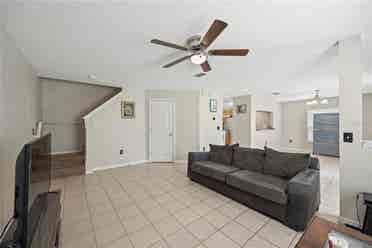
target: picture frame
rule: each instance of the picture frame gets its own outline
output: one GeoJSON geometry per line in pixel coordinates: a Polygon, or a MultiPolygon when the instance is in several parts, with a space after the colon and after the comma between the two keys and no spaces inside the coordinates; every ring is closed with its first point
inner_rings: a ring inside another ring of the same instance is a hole
{"type": "Polygon", "coordinates": [[[135,102],[129,101],[122,101],[121,104],[121,115],[122,119],[134,119],[135,117],[135,102]]]}
{"type": "Polygon", "coordinates": [[[209,104],[209,108],[210,112],[214,113],[217,112],[217,99],[210,99],[209,104]]]}
{"type": "Polygon", "coordinates": [[[242,105],[238,105],[237,108],[237,113],[241,113],[242,114],[247,113],[247,104],[240,104],[242,105]]]}

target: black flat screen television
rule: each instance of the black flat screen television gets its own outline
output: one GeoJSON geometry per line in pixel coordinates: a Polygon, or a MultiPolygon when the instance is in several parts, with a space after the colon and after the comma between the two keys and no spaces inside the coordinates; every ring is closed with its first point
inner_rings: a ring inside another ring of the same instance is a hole
{"type": "Polygon", "coordinates": [[[50,189],[51,177],[51,135],[49,134],[25,144],[18,156],[16,164],[15,197],[15,211],[14,215],[17,222],[16,236],[18,241],[21,245],[21,247],[30,248],[32,242],[39,243],[33,239],[38,237],[34,235],[40,220],[47,207],[47,202],[46,197],[50,189]]]}

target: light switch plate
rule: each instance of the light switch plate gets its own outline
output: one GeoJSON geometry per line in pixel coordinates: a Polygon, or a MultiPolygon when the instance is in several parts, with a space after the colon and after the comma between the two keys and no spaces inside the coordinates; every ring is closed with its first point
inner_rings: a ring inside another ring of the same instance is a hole
{"type": "Polygon", "coordinates": [[[344,132],[343,139],[345,144],[346,143],[353,143],[353,133],[351,132],[344,132]]]}

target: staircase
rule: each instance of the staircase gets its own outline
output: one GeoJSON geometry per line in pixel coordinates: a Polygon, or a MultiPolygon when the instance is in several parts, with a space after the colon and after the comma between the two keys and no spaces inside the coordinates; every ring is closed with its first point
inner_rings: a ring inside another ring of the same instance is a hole
{"type": "Polygon", "coordinates": [[[52,155],[52,170],[51,175],[52,179],[56,179],[57,178],[74,176],[83,175],[85,174],[85,153],[83,152],[78,152],[74,153],[58,154],[52,155]]]}
{"type": "Polygon", "coordinates": [[[85,163],[86,159],[85,155],[86,145],[86,131],[83,118],[93,111],[99,108],[122,91],[123,88],[100,85],[94,85],[77,82],[48,78],[40,78],[43,91],[43,112],[44,132],[51,132],[55,146],[59,148],[53,150],[57,153],[52,154],[52,178],[57,178],[82,175],[86,174],[85,163]],[[62,113],[64,114],[58,115],[55,113],[62,113]],[[66,99],[72,99],[70,102],[66,99]],[[66,141],[63,137],[67,137],[66,141]]]}

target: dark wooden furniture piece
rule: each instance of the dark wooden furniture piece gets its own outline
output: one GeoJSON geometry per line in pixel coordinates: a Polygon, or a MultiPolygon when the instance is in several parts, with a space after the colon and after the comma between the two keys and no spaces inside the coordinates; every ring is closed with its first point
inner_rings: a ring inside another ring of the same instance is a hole
{"type": "Polygon", "coordinates": [[[362,231],[364,233],[372,236],[372,194],[370,193],[363,193],[364,204],[366,207],[366,211],[363,224],[362,231]]]}
{"type": "Polygon", "coordinates": [[[296,246],[296,248],[322,248],[325,242],[327,241],[329,232],[333,230],[350,236],[357,239],[368,242],[368,243],[372,243],[372,237],[366,235],[361,233],[356,230],[346,227],[344,225],[331,222],[319,217],[315,216],[304,232],[304,234],[296,246]]]}
{"type": "Polygon", "coordinates": [[[57,191],[55,192],[51,192],[46,195],[46,199],[48,203],[48,206],[46,210],[43,214],[39,221],[39,224],[35,232],[33,240],[31,243],[31,248],[59,248],[59,236],[61,221],[61,192],[57,191]]]}
{"type": "MultiPolygon", "coordinates": [[[[50,192],[43,195],[43,200],[47,201],[47,207],[43,213],[38,221],[38,224],[29,245],[29,248],[59,248],[59,243],[61,220],[61,194],[60,190],[55,192],[50,192]]],[[[5,234],[2,240],[0,240],[0,248],[27,248],[23,247],[19,240],[17,229],[17,222],[20,220],[14,217],[9,224],[5,234]]]]}

